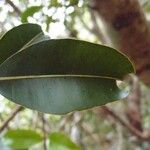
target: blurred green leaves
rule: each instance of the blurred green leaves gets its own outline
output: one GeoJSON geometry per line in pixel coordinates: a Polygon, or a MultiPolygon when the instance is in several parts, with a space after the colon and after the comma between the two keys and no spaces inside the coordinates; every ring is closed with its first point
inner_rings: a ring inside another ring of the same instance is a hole
{"type": "Polygon", "coordinates": [[[7,131],[7,132],[4,136],[4,138],[7,142],[10,148],[12,148],[14,150],[28,149],[30,147],[38,143],[42,142],[43,139],[42,136],[34,131],[30,130],[21,130],[17,129],[19,130],[11,130],[7,131]]]}
{"type": "Polygon", "coordinates": [[[78,5],[79,1],[80,0],[69,0],[69,2],[71,6],[78,5]]]}
{"type": "Polygon", "coordinates": [[[81,148],[74,143],[63,133],[57,132],[53,132],[55,133],[51,133],[49,137],[50,143],[50,150],[81,150],[81,148]]]}
{"type": "Polygon", "coordinates": [[[21,15],[21,19],[22,23],[24,23],[28,22],[27,19],[29,16],[33,16],[35,13],[40,11],[43,7],[42,5],[40,6],[32,6],[27,8],[21,15]]]}
{"type": "MultiPolygon", "coordinates": [[[[0,143],[0,148],[4,148],[1,150],[27,150],[32,147],[33,147],[37,144],[39,144],[43,142],[44,138],[38,133],[32,130],[17,129],[15,130],[8,130],[4,136],[3,137],[3,142],[0,143]],[[6,143],[5,145],[2,143],[6,143]]],[[[48,149],[53,150],[81,150],[81,148],[71,141],[72,140],[63,133],[59,132],[54,132],[50,134],[49,133],[48,137],[49,145],[47,145],[48,149]]]]}
{"type": "Polygon", "coordinates": [[[61,7],[63,5],[59,2],[57,1],[59,0],[51,0],[50,2],[50,6],[48,7],[61,7]]]}
{"type": "Polygon", "coordinates": [[[143,8],[145,13],[150,13],[150,1],[148,0],[147,0],[143,2],[142,6],[143,8]]]}

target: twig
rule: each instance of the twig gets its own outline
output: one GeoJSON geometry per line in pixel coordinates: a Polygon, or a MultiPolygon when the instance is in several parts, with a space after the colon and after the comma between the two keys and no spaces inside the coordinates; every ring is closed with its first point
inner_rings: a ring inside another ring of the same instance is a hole
{"type": "Polygon", "coordinates": [[[97,36],[101,41],[103,44],[108,44],[108,41],[106,37],[102,31],[101,31],[96,19],[95,12],[91,9],[90,11],[91,17],[93,24],[93,30],[92,28],[93,34],[94,32],[96,36],[97,34],[97,36]]]}
{"type": "Polygon", "coordinates": [[[82,17],[83,16],[79,16],[79,18],[81,22],[85,29],[92,33],[93,33],[92,27],[91,29],[85,22],[82,17]]]}
{"type": "Polygon", "coordinates": [[[96,20],[96,17],[94,12],[92,11],[94,10],[90,10],[91,14],[91,18],[93,23],[93,27],[91,29],[87,24],[87,22],[86,24],[84,20],[81,15],[80,17],[79,15],[79,18],[81,22],[85,29],[89,31],[89,32],[93,34],[104,44],[108,44],[108,41],[103,32],[101,32],[100,28],[96,20]]]}
{"type": "Polygon", "coordinates": [[[47,150],[47,146],[46,142],[47,136],[46,125],[45,127],[46,121],[44,115],[45,114],[40,114],[42,122],[42,128],[44,139],[43,146],[44,150],[47,150]]]}
{"type": "Polygon", "coordinates": [[[150,133],[148,132],[142,132],[138,130],[133,126],[130,124],[126,122],[118,115],[113,111],[106,106],[101,107],[103,108],[103,109],[106,113],[107,114],[109,115],[117,121],[119,122],[125,127],[134,135],[138,138],[143,141],[149,141],[150,143],[150,133]]]}
{"type": "Polygon", "coordinates": [[[118,141],[116,146],[116,150],[123,150],[123,141],[124,143],[123,138],[123,132],[122,131],[123,127],[119,124],[117,124],[117,128],[115,129],[117,129],[118,137],[118,141]]]}
{"type": "Polygon", "coordinates": [[[60,131],[64,131],[65,129],[66,124],[72,121],[73,119],[73,113],[69,113],[71,114],[66,115],[62,120],[60,123],[59,129],[60,131]]]}
{"type": "Polygon", "coordinates": [[[0,133],[7,127],[10,121],[14,119],[14,118],[18,113],[19,112],[23,110],[25,108],[21,106],[17,106],[15,110],[13,111],[11,115],[3,124],[0,128],[0,133]]]}
{"type": "Polygon", "coordinates": [[[85,22],[83,18],[80,16],[79,17],[79,18],[82,24],[86,30],[93,34],[100,40],[101,40],[102,44],[103,43],[103,39],[101,37],[98,32],[95,32],[97,31],[93,28],[90,28],[85,22]]]}
{"type": "Polygon", "coordinates": [[[21,10],[10,0],[5,0],[6,2],[7,3],[11,6],[18,15],[21,15],[21,10]]]}
{"type": "Polygon", "coordinates": [[[75,143],[81,144],[82,146],[82,141],[79,129],[79,125],[82,120],[82,116],[80,112],[76,111],[78,112],[74,112],[73,115],[73,119],[71,127],[70,134],[71,138],[75,141],[75,143]]]}
{"type": "Polygon", "coordinates": [[[128,109],[126,113],[127,116],[129,121],[132,125],[133,126],[137,129],[141,131],[143,130],[142,127],[142,121],[141,106],[141,88],[138,78],[135,76],[134,76],[130,79],[132,83],[131,82],[132,86],[131,84],[132,87],[131,92],[127,98],[128,102],[127,100],[128,104],[128,109]]]}
{"type": "Polygon", "coordinates": [[[101,142],[100,141],[99,136],[97,135],[93,135],[92,128],[91,130],[90,126],[83,122],[82,125],[81,123],[79,127],[89,136],[90,136],[91,139],[97,143],[101,142]]]}

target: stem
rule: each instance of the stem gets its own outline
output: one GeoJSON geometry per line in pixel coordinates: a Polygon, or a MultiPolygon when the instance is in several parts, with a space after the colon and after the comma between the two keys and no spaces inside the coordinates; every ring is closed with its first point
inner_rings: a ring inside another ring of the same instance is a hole
{"type": "Polygon", "coordinates": [[[46,125],[46,121],[44,115],[45,114],[40,114],[42,123],[42,128],[44,139],[43,146],[44,150],[47,150],[47,146],[46,142],[47,136],[46,126],[44,125],[46,125]]]}
{"type": "Polygon", "coordinates": [[[120,122],[121,126],[122,125],[129,130],[132,134],[138,138],[143,141],[149,141],[150,143],[150,134],[147,130],[147,132],[142,132],[138,130],[133,126],[130,124],[126,122],[118,115],[113,111],[107,107],[105,106],[102,107],[105,112],[105,113],[109,115],[117,121],[120,122]]]}
{"type": "Polygon", "coordinates": [[[10,0],[6,0],[6,4],[7,2],[14,10],[20,17],[21,14],[21,10],[10,0]]]}
{"type": "Polygon", "coordinates": [[[10,121],[12,121],[18,113],[24,109],[25,108],[21,106],[17,106],[13,112],[12,112],[10,117],[6,120],[0,128],[0,133],[6,128],[7,128],[8,125],[10,121]]]}

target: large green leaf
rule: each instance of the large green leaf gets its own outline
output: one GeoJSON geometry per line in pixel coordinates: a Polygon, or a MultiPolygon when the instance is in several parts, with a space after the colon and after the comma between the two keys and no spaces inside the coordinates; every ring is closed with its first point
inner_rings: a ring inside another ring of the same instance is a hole
{"type": "Polygon", "coordinates": [[[41,142],[42,142],[43,139],[40,134],[36,133],[35,131],[29,130],[10,130],[4,135],[4,139],[9,141],[7,142],[8,144],[12,149],[19,150],[27,149],[32,146],[41,142]]]}
{"type": "MultiPolygon", "coordinates": [[[[134,68],[128,58],[119,52],[109,47],[73,39],[50,39],[42,33],[38,34],[27,43],[26,43],[19,48],[16,45],[15,53],[6,59],[4,59],[0,66],[0,91],[3,96],[17,103],[25,106],[29,108],[48,113],[63,114],[76,110],[80,110],[102,105],[117,100],[124,98],[127,94],[127,92],[118,88],[116,84],[116,79],[120,80],[127,74],[134,72],[134,68]]],[[[14,46],[10,39],[8,41],[9,47],[14,46]]],[[[4,53],[4,50],[0,48],[0,55],[4,53]]],[[[7,39],[7,34],[2,37],[7,39]]],[[[33,28],[31,24],[30,31],[33,28]]],[[[7,51],[11,51],[10,49],[6,49],[7,51]]]]}
{"type": "Polygon", "coordinates": [[[57,132],[53,132],[55,133],[51,133],[49,137],[50,143],[50,150],[81,150],[81,148],[74,143],[63,133],[57,132]]]}

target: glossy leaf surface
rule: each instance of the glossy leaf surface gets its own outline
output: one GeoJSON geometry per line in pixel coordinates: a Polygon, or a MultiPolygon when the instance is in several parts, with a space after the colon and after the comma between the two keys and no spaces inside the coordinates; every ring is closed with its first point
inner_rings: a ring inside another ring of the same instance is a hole
{"type": "MultiPolygon", "coordinates": [[[[116,84],[117,79],[121,80],[126,75],[134,72],[134,68],[128,58],[119,52],[109,47],[73,39],[50,39],[41,32],[40,32],[29,41],[21,47],[16,47],[15,52],[13,55],[7,57],[0,65],[0,91],[3,96],[17,103],[25,106],[29,108],[48,113],[60,114],[64,114],[72,111],[85,109],[106,104],[115,100],[123,99],[127,94],[127,92],[118,88],[116,84]]],[[[12,42],[8,39],[9,47],[14,46],[12,42]]],[[[0,55],[4,53],[4,49],[0,49],[0,55]]],[[[7,34],[2,37],[7,39],[7,34]]],[[[30,29],[32,29],[32,23],[30,29]]],[[[6,50],[10,51],[12,50],[8,49],[6,50]]]]}

